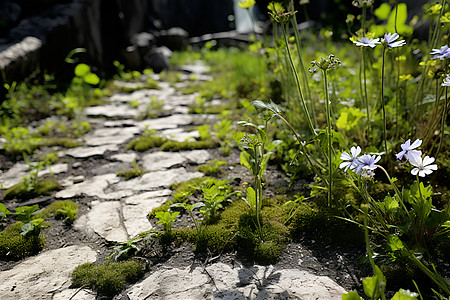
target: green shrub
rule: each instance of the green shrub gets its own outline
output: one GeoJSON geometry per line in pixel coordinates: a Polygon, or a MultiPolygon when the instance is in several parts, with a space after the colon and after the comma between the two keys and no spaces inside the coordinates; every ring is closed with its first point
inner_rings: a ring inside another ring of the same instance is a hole
{"type": "Polygon", "coordinates": [[[100,295],[111,297],[117,294],[124,289],[127,283],[133,283],[140,279],[144,273],[144,269],[141,263],[134,261],[122,261],[124,262],[111,263],[107,263],[100,265],[96,265],[93,263],[86,263],[76,267],[72,274],[72,283],[73,287],[77,287],[86,286],[95,291],[100,295]]]}

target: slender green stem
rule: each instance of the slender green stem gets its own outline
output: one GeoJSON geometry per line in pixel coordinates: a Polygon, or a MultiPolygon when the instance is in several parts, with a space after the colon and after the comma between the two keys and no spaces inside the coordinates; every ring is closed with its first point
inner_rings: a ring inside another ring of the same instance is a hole
{"type": "Polygon", "coordinates": [[[384,80],[385,60],[385,55],[386,47],[383,47],[382,60],[382,66],[381,85],[381,97],[383,116],[383,132],[384,146],[386,154],[388,154],[387,142],[386,129],[386,112],[385,108],[384,91],[384,80]]]}
{"type": "Polygon", "coordinates": [[[323,169],[323,165],[319,162],[315,160],[309,155],[308,151],[303,142],[298,134],[292,126],[284,117],[279,114],[276,115],[281,119],[281,120],[287,124],[289,128],[293,133],[299,143],[302,152],[305,156],[308,161],[309,164],[313,170],[323,181],[327,183],[327,179],[323,177],[321,171],[317,170],[316,165],[323,169]]]}
{"type": "Polygon", "coordinates": [[[450,286],[448,282],[437,273],[436,272],[434,273],[421,262],[414,254],[411,250],[407,250],[408,256],[419,268],[423,273],[424,273],[443,290],[446,294],[450,296],[450,286]]]}
{"type": "MultiPolygon", "coordinates": [[[[315,111],[314,102],[312,101],[311,94],[308,81],[308,78],[303,58],[301,45],[301,41],[298,28],[297,21],[295,13],[291,19],[291,23],[293,27],[299,60],[300,66],[301,71],[302,69],[302,73],[303,83],[306,90],[306,96],[309,101],[311,112],[312,115],[315,116],[315,111]]],[[[317,122],[316,118],[313,118],[313,122],[316,129],[317,126],[317,122]]],[[[294,7],[293,1],[291,0],[291,6],[294,7]]]]}
{"type": "Polygon", "coordinates": [[[367,87],[366,70],[366,66],[365,51],[363,46],[361,50],[362,52],[362,70],[363,74],[364,96],[364,100],[366,105],[367,119],[367,135],[369,135],[370,131],[370,117],[369,102],[367,94],[367,87]]]}
{"type": "Polygon", "coordinates": [[[332,177],[333,173],[332,166],[332,139],[331,120],[330,105],[329,100],[328,89],[327,70],[325,69],[323,70],[324,80],[324,89],[326,105],[327,126],[328,144],[328,199],[328,206],[331,206],[332,184],[332,177]]]}
{"type": "MultiPolygon", "coordinates": [[[[399,118],[399,108],[400,110],[399,103],[400,94],[399,89],[400,91],[399,86],[400,66],[399,49],[399,48],[396,48],[395,51],[396,51],[397,65],[397,73],[395,78],[396,82],[396,91],[395,89],[396,97],[396,105],[395,120],[395,124],[398,124],[399,118]]],[[[398,138],[400,126],[396,125],[398,126],[395,126],[396,130],[395,136],[396,140],[398,138]]]]}
{"type": "Polygon", "coordinates": [[[314,127],[305,101],[301,87],[300,80],[295,65],[293,61],[292,55],[290,50],[288,41],[286,27],[285,29],[282,25],[284,39],[285,41],[285,45],[288,55],[288,57],[291,69],[292,72],[296,83],[297,89],[303,109],[308,125],[312,135],[317,135],[314,129],[314,127]]]}
{"type": "Polygon", "coordinates": [[[397,23],[398,7],[398,0],[396,0],[395,7],[395,11],[394,26],[395,32],[398,33],[397,27],[397,23]]]}
{"type": "Polygon", "coordinates": [[[445,101],[443,105],[442,112],[441,120],[440,137],[439,143],[437,151],[435,155],[435,157],[437,157],[440,151],[444,138],[445,132],[444,134],[446,121],[448,101],[447,86],[445,86],[445,101]]]}
{"type": "Polygon", "coordinates": [[[365,28],[366,16],[366,12],[367,8],[365,4],[362,7],[362,20],[361,20],[363,32],[363,36],[365,36],[365,28]]]}

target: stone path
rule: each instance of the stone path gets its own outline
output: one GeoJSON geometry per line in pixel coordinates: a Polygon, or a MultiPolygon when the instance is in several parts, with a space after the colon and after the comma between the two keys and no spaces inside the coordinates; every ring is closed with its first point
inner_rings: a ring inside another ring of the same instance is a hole
{"type": "MultiPolygon", "coordinates": [[[[185,167],[203,164],[214,157],[206,150],[174,152],[153,152],[144,154],[125,149],[126,144],[145,129],[153,129],[167,138],[182,141],[198,136],[198,131],[185,131],[184,126],[192,124],[196,119],[204,120],[213,119],[213,116],[187,114],[189,104],[194,103],[196,95],[182,95],[167,83],[159,81],[161,90],[140,90],[130,93],[119,93],[111,96],[105,105],[86,108],[85,112],[94,129],[83,137],[85,145],[60,152],[59,156],[73,158],[80,161],[90,159],[102,159],[108,162],[97,168],[89,171],[89,176],[63,175],[69,172],[69,167],[79,167],[81,163],[68,164],[64,163],[53,165],[50,171],[64,177],[60,184],[65,188],[55,194],[57,199],[68,199],[84,195],[92,197],[89,210],[75,221],[74,228],[88,235],[97,235],[109,242],[124,242],[141,232],[152,228],[146,217],[148,212],[164,203],[172,195],[168,185],[203,176],[200,172],[190,171],[185,167]],[[153,96],[164,101],[163,109],[172,113],[168,116],[140,121],[135,120],[146,110],[153,96]],[[126,181],[115,175],[117,171],[131,169],[134,160],[149,172],[140,177],[126,181]],[[139,105],[133,108],[129,103],[137,100],[139,105]]],[[[340,299],[344,289],[327,277],[321,277],[294,268],[276,271],[271,267],[254,266],[250,268],[238,267],[215,262],[203,268],[162,268],[147,275],[145,279],[129,288],[126,293],[129,299],[313,299],[340,299]]],[[[87,245],[77,245],[59,249],[44,251],[38,255],[24,260],[11,270],[0,272],[0,299],[96,299],[90,290],[70,290],[70,274],[78,264],[96,261],[97,253],[87,245]]],[[[25,163],[19,163],[0,176],[0,182],[6,188],[20,182],[30,169],[25,163]]],[[[189,67],[197,79],[212,80],[205,72],[205,67],[199,64],[189,67]]],[[[46,172],[39,172],[42,177],[46,172]]]]}

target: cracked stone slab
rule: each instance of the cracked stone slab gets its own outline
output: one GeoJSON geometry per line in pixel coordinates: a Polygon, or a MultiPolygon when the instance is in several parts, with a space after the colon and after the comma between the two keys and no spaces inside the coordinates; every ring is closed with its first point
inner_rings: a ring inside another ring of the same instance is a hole
{"type": "Polygon", "coordinates": [[[94,156],[99,156],[103,155],[108,151],[118,151],[118,145],[100,145],[102,146],[84,147],[79,147],[73,148],[65,152],[67,156],[68,155],[75,158],[86,158],[94,156]]]}
{"type": "Polygon", "coordinates": [[[143,176],[126,181],[122,181],[112,186],[113,191],[114,190],[120,191],[125,189],[129,189],[133,191],[149,191],[154,190],[158,188],[164,187],[168,187],[174,183],[184,182],[195,178],[204,176],[204,174],[200,172],[187,172],[186,169],[181,167],[173,169],[160,171],[150,172],[143,175],[143,176]]]}
{"type": "Polygon", "coordinates": [[[156,130],[169,129],[178,128],[176,127],[188,125],[192,123],[194,119],[194,117],[190,115],[186,115],[178,114],[177,115],[173,115],[166,117],[162,117],[160,118],[141,121],[139,124],[142,130],[145,129],[152,129],[156,130]]]}
{"type": "Polygon", "coordinates": [[[133,138],[135,134],[139,133],[140,129],[137,127],[127,127],[123,128],[104,128],[98,129],[91,133],[85,135],[84,139],[87,146],[97,146],[113,144],[114,145],[120,145],[133,138]]]}
{"type": "MultiPolygon", "coordinates": [[[[36,256],[28,258],[10,270],[0,272],[0,291],[1,299],[7,300],[26,299],[55,299],[52,295],[57,295],[70,287],[71,281],[70,277],[73,270],[78,265],[89,262],[95,262],[97,253],[88,246],[75,245],[73,246],[43,252],[36,256]]],[[[86,299],[95,299],[93,298],[83,298],[86,299]]]]}
{"type": "Polygon", "coordinates": [[[132,196],[124,199],[123,214],[124,224],[128,234],[131,237],[135,236],[140,233],[152,229],[152,227],[147,218],[148,213],[154,208],[158,207],[165,203],[168,199],[168,197],[172,192],[169,190],[158,190],[160,191],[148,192],[137,195],[132,196]]]}
{"type": "Polygon", "coordinates": [[[145,170],[152,171],[164,170],[177,165],[181,165],[188,160],[178,152],[170,152],[158,151],[156,152],[148,153],[142,157],[142,165],[145,170]]]}
{"type": "Polygon", "coordinates": [[[54,197],[59,198],[66,199],[82,195],[93,196],[97,197],[101,199],[118,199],[133,195],[132,191],[125,188],[121,190],[111,192],[107,191],[109,186],[116,183],[121,179],[114,174],[105,174],[92,177],[82,182],[71,185],[67,187],[63,190],[56,193],[54,197]]]}
{"type": "MultiPolygon", "coordinates": [[[[102,120],[101,125],[102,125],[107,128],[111,128],[120,127],[120,128],[125,127],[133,127],[138,125],[137,121],[130,119],[125,119],[123,120],[102,120]]],[[[97,121],[97,119],[93,119],[91,120],[97,121]]]]}
{"type": "Polygon", "coordinates": [[[211,159],[211,155],[210,154],[207,150],[201,149],[199,150],[185,151],[179,152],[182,156],[186,158],[189,162],[196,164],[203,164],[207,162],[207,161],[211,159]]]}
{"type": "Polygon", "coordinates": [[[142,281],[136,284],[126,292],[130,300],[147,299],[240,299],[286,299],[315,300],[319,298],[324,300],[340,299],[345,290],[326,276],[317,276],[305,271],[294,269],[288,269],[275,271],[272,267],[255,266],[248,268],[235,268],[223,263],[216,263],[204,268],[198,267],[192,270],[192,267],[164,269],[158,270],[142,281]]]}
{"type": "Polygon", "coordinates": [[[108,104],[110,105],[105,105],[89,107],[85,108],[84,111],[87,116],[97,116],[97,117],[101,116],[111,118],[134,118],[138,117],[138,112],[134,109],[127,105],[118,105],[108,104]]]}
{"type": "Polygon", "coordinates": [[[120,153],[111,156],[111,160],[126,163],[133,163],[133,161],[137,160],[138,156],[136,153],[120,153]]]}
{"type": "Polygon", "coordinates": [[[30,170],[29,166],[25,163],[17,163],[10,169],[6,172],[1,175],[0,178],[0,183],[5,189],[9,188],[22,181],[22,178],[28,176],[28,173],[30,170]]]}
{"type": "Polygon", "coordinates": [[[170,152],[158,151],[147,154],[142,157],[142,164],[144,169],[150,171],[158,171],[168,169],[175,166],[184,164],[185,163],[202,164],[206,162],[211,159],[211,156],[207,150],[190,150],[192,151],[170,152]]]}
{"type": "Polygon", "coordinates": [[[96,201],[91,202],[91,208],[89,212],[79,217],[74,224],[74,228],[78,230],[87,232],[88,233],[92,231],[109,241],[114,242],[122,242],[126,241],[130,238],[123,224],[122,213],[122,204],[118,201],[106,201],[104,202],[96,201]]]}
{"type": "Polygon", "coordinates": [[[39,176],[43,176],[49,174],[56,174],[65,173],[67,172],[69,167],[67,163],[61,163],[59,164],[51,165],[38,173],[39,176]]]}
{"type": "MultiPolygon", "coordinates": [[[[11,187],[23,181],[23,177],[28,177],[31,170],[27,163],[17,163],[10,169],[6,172],[0,175],[0,184],[6,189],[11,187]]],[[[68,171],[68,164],[62,163],[64,164],[57,164],[50,166],[50,168],[53,174],[58,174],[63,173],[68,171]]],[[[39,177],[49,174],[51,174],[47,166],[38,172],[39,177]]]]}
{"type": "Polygon", "coordinates": [[[94,292],[86,289],[79,290],[78,288],[74,289],[67,289],[61,292],[56,294],[53,296],[52,300],[68,300],[66,299],[75,300],[95,300],[96,296],[94,292]]]}
{"type": "Polygon", "coordinates": [[[200,137],[198,130],[186,131],[182,128],[173,128],[175,129],[170,129],[164,130],[160,132],[160,135],[172,140],[180,142],[186,142],[184,141],[194,140],[199,137],[200,137]]]}

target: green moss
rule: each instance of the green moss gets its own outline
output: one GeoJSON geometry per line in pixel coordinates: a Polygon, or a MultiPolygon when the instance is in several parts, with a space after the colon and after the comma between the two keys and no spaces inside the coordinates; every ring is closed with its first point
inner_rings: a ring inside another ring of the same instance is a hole
{"type": "Polygon", "coordinates": [[[53,178],[50,178],[42,180],[38,180],[35,187],[28,191],[23,181],[19,183],[6,190],[3,196],[3,199],[8,200],[13,199],[17,199],[20,201],[31,199],[43,195],[50,195],[54,191],[59,189],[59,185],[57,181],[53,178]]]}
{"type": "Polygon", "coordinates": [[[51,147],[52,146],[61,146],[65,148],[73,148],[82,146],[84,143],[79,141],[75,141],[74,139],[64,137],[64,138],[44,138],[41,144],[43,146],[51,147]]]}
{"type": "Polygon", "coordinates": [[[118,176],[123,177],[126,179],[124,180],[129,180],[133,178],[139,177],[145,174],[146,173],[144,169],[140,167],[138,167],[136,163],[135,163],[133,168],[129,170],[118,172],[115,174],[118,176]]]}
{"type": "Polygon", "coordinates": [[[132,149],[133,150],[142,152],[152,148],[159,147],[164,144],[167,140],[166,138],[158,136],[152,136],[154,135],[150,136],[147,136],[139,137],[131,141],[126,147],[127,151],[128,150],[132,149]]]}
{"type": "Polygon", "coordinates": [[[210,161],[206,164],[201,165],[196,168],[196,171],[199,171],[203,173],[208,176],[219,175],[224,173],[224,172],[221,168],[220,170],[220,166],[225,165],[228,163],[225,161],[220,161],[216,159],[210,161]]]}
{"type": "Polygon", "coordinates": [[[76,213],[78,210],[78,204],[70,200],[65,200],[63,201],[57,201],[53,202],[43,210],[33,217],[36,218],[49,219],[51,215],[54,215],[56,219],[61,219],[68,220],[65,222],[72,223],[77,216],[76,213]]]}
{"type": "Polygon", "coordinates": [[[191,141],[193,142],[185,141],[187,142],[182,142],[170,140],[166,141],[161,147],[162,152],[163,151],[171,151],[173,152],[186,150],[205,149],[209,149],[214,148],[217,146],[215,142],[214,141],[210,139],[211,140],[191,141]]]}
{"type": "Polygon", "coordinates": [[[304,232],[308,235],[321,236],[321,243],[326,244],[347,244],[362,245],[364,242],[363,230],[357,225],[335,217],[340,213],[329,208],[320,206],[313,202],[302,202],[295,211],[291,222],[289,226],[291,231],[294,235],[303,233],[304,232]]]}
{"type": "Polygon", "coordinates": [[[125,262],[109,263],[103,264],[98,266],[93,263],[86,263],[76,267],[72,274],[72,286],[77,287],[86,286],[95,291],[100,295],[111,297],[117,294],[124,289],[127,283],[133,283],[140,279],[144,273],[143,265],[136,261],[123,261],[125,262]]]}
{"type": "Polygon", "coordinates": [[[222,223],[203,226],[199,232],[196,232],[196,238],[195,242],[196,246],[194,250],[203,252],[208,250],[214,253],[219,253],[225,251],[230,251],[236,248],[237,244],[236,235],[236,228],[226,226],[223,222],[222,223]]]}
{"type": "Polygon", "coordinates": [[[21,228],[24,223],[20,222],[15,223],[10,225],[2,232],[0,232],[0,259],[9,259],[18,260],[38,253],[44,248],[45,244],[45,236],[41,235],[33,235],[25,236],[21,234],[21,228]]]}
{"type": "Polygon", "coordinates": [[[127,145],[126,149],[128,150],[132,149],[133,150],[142,152],[152,148],[159,147],[166,142],[167,139],[163,137],[157,136],[142,136],[133,140],[127,145]]]}

